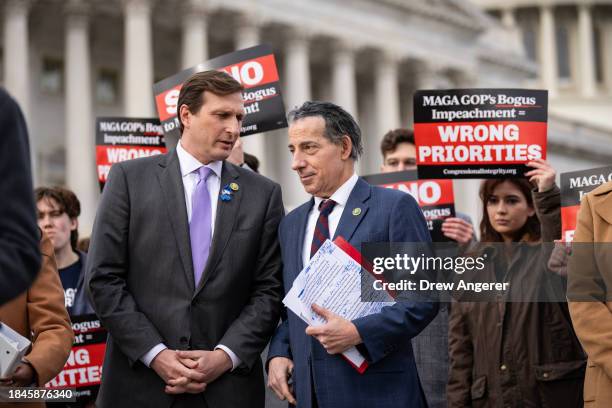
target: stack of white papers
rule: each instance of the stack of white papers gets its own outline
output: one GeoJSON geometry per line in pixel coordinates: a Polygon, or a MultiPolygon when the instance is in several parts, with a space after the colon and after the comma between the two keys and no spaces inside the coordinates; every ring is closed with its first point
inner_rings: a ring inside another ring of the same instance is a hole
{"type": "Polygon", "coordinates": [[[30,341],[15,331],[6,324],[0,323],[0,378],[7,378],[11,376],[30,346],[30,341]]]}
{"type": "MultiPolygon", "coordinates": [[[[283,300],[284,305],[309,325],[316,326],[324,324],[325,320],[310,309],[313,303],[323,307],[349,320],[380,312],[383,307],[395,304],[392,298],[386,291],[375,291],[370,283],[363,284],[363,289],[372,289],[362,294],[361,264],[332,241],[326,240],[310,261],[295,279],[292,287],[283,300]]],[[[361,372],[365,369],[365,359],[354,346],[342,354],[361,372]]],[[[365,272],[364,278],[372,281],[376,278],[365,272]]],[[[343,239],[343,244],[348,245],[343,239]]]]}

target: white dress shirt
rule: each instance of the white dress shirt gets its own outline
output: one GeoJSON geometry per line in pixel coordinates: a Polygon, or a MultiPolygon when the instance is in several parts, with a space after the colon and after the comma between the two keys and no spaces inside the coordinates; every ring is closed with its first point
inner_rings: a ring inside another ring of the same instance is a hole
{"type": "MultiPolygon", "coordinates": [[[[183,148],[180,139],[176,149],[183,183],[188,221],[191,222],[192,210],[192,196],[195,190],[199,177],[197,171],[201,166],[209,167],[212,171],[206,181],[211,203],[211,234],[214,234],[214,229],[216,217],[216,213],[221,181],[222,161],[214,161],[205,166],[183,148]]],[[[159,343],[146,353],[140,360],[148,367],[153,360],[159,353],[168,348],[165,344],[159,343]]],[[[232,362],[232,370],[239,366],[241,362],[240,358],[226,346],[219,344],[214,349],[220,349],[227,353],[232,362]]]]}
{"type": "MultiPolygon", "coordinates": [[[[336,204],[328,217],[328,222],[330,239],[333,239],[336,230],[345,207],[347,203],[348,199],[358,180],[358,176],[355,172],[348,180],[335,191],[329,199],[334,200],[336,204]]],[[[318,197],[314,197],[314,204],[308,216],[308,220],[304,238],[303,253],[303,266],[309,262],[312,242],[315,228],[319,215],[319,205],[325,199],[318,197]]]]}

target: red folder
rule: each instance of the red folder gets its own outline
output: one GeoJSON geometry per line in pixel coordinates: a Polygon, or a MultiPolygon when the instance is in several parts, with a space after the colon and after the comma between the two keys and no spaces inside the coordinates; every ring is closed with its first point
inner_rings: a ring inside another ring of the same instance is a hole
{"type": "MultiPolygon", "coordinates": [[[[348,255],[357,262],[361,264],[364,269],[365,269],[376,278],[384,282],[383,276],[374,274],[372,264],[367,259],[363,259],[362,263],[362,256],[360,252],[341,236],[339,236],[332,241],[348,255]]],[[[366,359],[359,367],[343,355],[342,356],[358,373],[363,374],[369,365],[366,359]]],[[[395,298],[396,296],[395,292],[388,291],[389,295],[395,298]]]]}

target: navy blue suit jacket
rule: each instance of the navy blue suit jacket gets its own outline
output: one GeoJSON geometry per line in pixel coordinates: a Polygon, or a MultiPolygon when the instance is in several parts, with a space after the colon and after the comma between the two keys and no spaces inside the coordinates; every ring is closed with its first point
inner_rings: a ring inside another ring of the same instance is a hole
{"type": "MultiPolygon", "coordinates": [[[[305,334],[306,324],[292,312],[285,312],[270,345],[268,360],[277,356],[289,357],[294,363],[293,381],[298,407],[312,408],[313,386],[320,408],[393,407],[425,407],[426,405],[417,372],[410,340],[426,327],[438,311],[436,303],[398,302],[376,314],[353,320],[364,342],[360,346],[369,362],[369,367],[362,376],[340,356],[328,354],[317,340],[305,334]]],[[[341,236],[358,249],[362,242],[429,242],[430,237],[424,217],[415,200],[409,195],[398,191],[372,186],[360,178],[350,195],[333,238],[341,236]],[[353,215],[353,208],[361,208],[361,214],[353,215]]],[[[287,215],[280,224],[279,233],[283,263],[284,289],[286,293],[303,267],[302,252],[308,215],[314,203],[313,198],[287,215]]]]}

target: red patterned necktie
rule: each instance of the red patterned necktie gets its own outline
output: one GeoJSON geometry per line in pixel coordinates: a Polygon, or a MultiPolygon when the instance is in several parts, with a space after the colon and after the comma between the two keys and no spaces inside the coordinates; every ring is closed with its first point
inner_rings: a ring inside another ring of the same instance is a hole
{"type": "Polygon", "coordinates": [[[325,200],[320,203],[319,208],[320,213],[316,224],[313,236],[311,247],[310,258],[314,255],[325,241],[330,238],[329,226],[328,219],[329,214],[331,213],[336,203],[335,201],[331,200],[325,200]]]}

